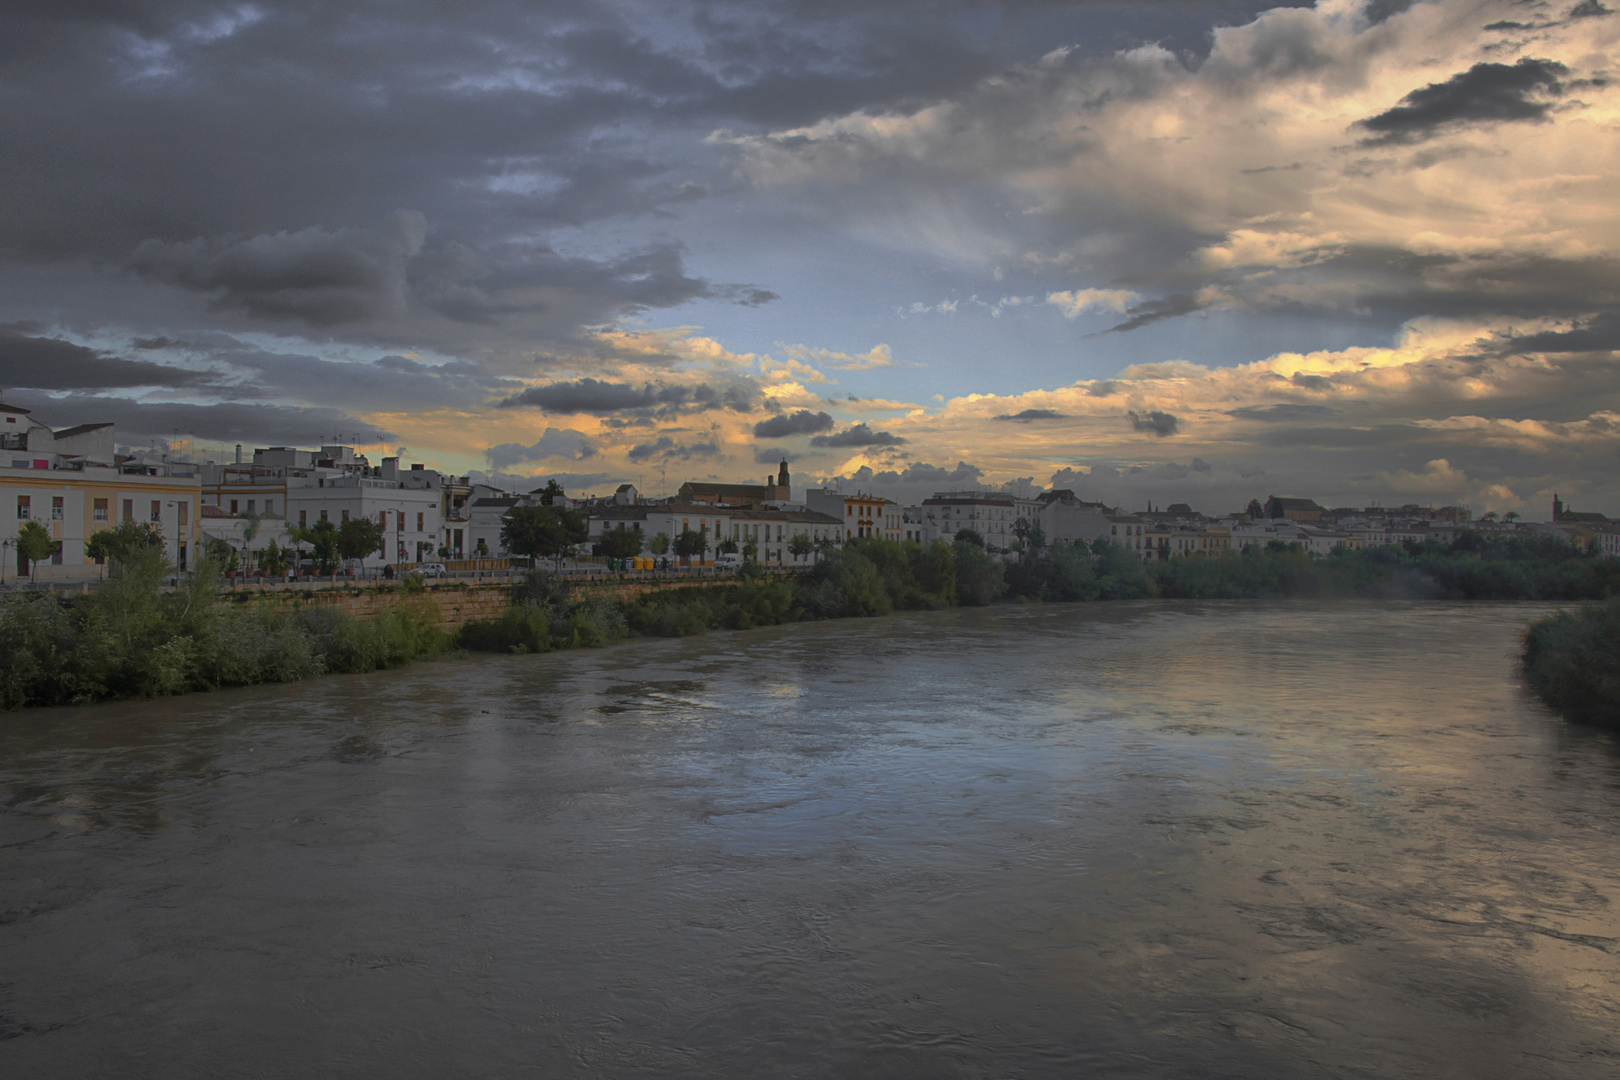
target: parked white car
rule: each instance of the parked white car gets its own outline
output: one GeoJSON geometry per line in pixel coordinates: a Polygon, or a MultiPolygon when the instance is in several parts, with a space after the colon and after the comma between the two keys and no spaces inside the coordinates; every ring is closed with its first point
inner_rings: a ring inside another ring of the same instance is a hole
{"type": "Polygon", "coordinates": [[[424,563],[408,572],[425,577],[441,578],[448,575],[448,571],[443,563],[424,563]]]}

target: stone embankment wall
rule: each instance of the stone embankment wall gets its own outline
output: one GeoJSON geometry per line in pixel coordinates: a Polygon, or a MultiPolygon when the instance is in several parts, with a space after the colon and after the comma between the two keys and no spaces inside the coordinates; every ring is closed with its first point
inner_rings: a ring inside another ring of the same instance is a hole
{"type": "MultiPolygon", "coordinates": [[[[511,583],[430,584],[420,593],[408,594],[399,586],[340,586],[264,591],[249,589],[224,592],[221,599],[268,603],[280,608],[334,607],[367,622],[411,596],[423,597],[439,606],[442,626],[452,630],[468,622],[496,618],[509,602],[511,583]]],[[[673,577],[648,579],[601,579],[570,582],[570,600],[604,597],[619,600],[629,600],[651,592],[684,587],[710,587],[735,582],[735,577],[710,578],[673,577]]]]}

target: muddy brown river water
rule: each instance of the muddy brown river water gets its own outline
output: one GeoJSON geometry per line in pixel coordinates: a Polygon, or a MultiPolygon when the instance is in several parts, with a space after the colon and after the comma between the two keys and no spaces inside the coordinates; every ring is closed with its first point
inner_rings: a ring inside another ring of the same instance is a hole
{"type": "Polygon", "coordinates": [[[422,664],[403,671],[150,702],[0,716],[0,1077],[57,1077],[1616,1077],[1620,1070],[1620,752],[1612,738],[1568,729],[1522,692],[1512,668],[1525,606],[1138,604],[998,608],[807,625],[573,653],[422,664]]]}

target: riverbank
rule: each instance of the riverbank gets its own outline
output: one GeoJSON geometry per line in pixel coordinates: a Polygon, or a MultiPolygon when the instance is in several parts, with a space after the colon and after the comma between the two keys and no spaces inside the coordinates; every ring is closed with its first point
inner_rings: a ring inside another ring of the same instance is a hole
{"type": "Polygon", "coordinates": [[[1572,721],[1620,730],[1620,598],[1603,603],[1587,605],[1575,611],[1562,611],[1531,624],[1524,637],[1522,657],[1525,682],[1543,702],[1572,721]]]}
{"type": "Polygon", "coordinates": [[[786,577],[750,568],[738,580],[655,590],[631,582],[580,586],[537,573],[510,590],[428,589],[411,579],[389,589],[248,598],[221,592],[206,572],[172,592],[162,587],[166,568],[148,552],[129,551],[116,576],[91,595],[66,598],[37,594],[0,599],[0,709],[161,696],[389,668],[458,651],[525,653],[599,647],[634,637],[682,637],[718,630],[991,604],[1132,599],[1440,599],[1561,601],[1620,596],[1620,560],[1595,558],[1560,545],[1524,543],[1387,548],[1316,558],[1297,550],[1271,550],[1143,564],[1133,552],[1110,546],[1055,545],[1024,561],[1005,565],[971,542],[921,544],[864,539],[829,553],[805,573],[786,577]]]}

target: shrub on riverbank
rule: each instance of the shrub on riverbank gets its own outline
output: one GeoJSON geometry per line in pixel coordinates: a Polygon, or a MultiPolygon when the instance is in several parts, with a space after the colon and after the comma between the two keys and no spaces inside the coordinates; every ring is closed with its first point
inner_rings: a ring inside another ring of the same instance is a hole
{"type": "Polygon", "coordinates": [[[1530,689],[1547,704],[1572,721],[1620,729],[1620,598],[1605,603],[1588,605],[1575,612],[1563,611],[1533,623],[1526,632],[1522,656],[1524,677],[1530,689]]]}
{"type": "Polygon", "coordinates": [[[168,593],[161,588],[168,569],[159,551],[145,547],[123,550],[115,572],[94,594],[64,598],[48,594],[21,594],[0,598],[0,709],[168,695],[227,687],[291,681],[327,672],[366,672],[445,652],[452,642],[439,625],[438,608],[425,598],[407,598],[368,624],[330,607],[285,612],[263,604],[223,603],[218,596],[217,567],[206,561],[183,587],[168,593]]]}
{"type": "Polygon", "coordinates": [[[1056,601],[1157,597],[1169,599],[1356,598],[1372,599],[1573,600],[1620,595],[1620,560],[1596,557],[1555,541],[1531,539],[1491,543],[1469,536],[1454,545],[1388,546],[1315,557],[1294,546],[1273,550],[1252,547],[1212,557],[1191,557],[1143,564],[1131,551],[1109,545],[1055,544],[1040,557],[1013,564],[1007,570],[1009,592],[1016,597],[1056,601]]]}

